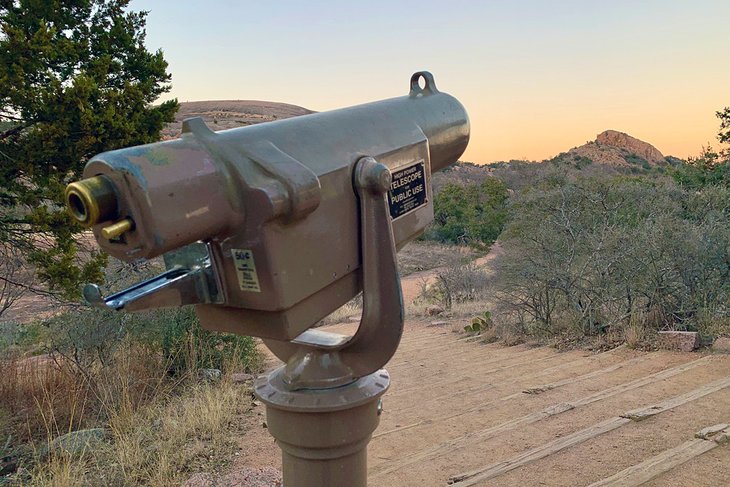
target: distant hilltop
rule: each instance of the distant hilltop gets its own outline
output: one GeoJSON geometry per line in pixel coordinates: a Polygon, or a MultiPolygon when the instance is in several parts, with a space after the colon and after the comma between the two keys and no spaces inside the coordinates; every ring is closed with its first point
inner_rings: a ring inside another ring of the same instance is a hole
{"type": "Polygon", "coordinates": [[[299,106],[275,102],[248,100],[220,100],[216,101],[205,101],[181,102],[174,122],[166,125],[162,132],[163,140],[181,136],[182,120],[193,117],[201,117],[212,130],[216,131],[223,130],[302,115],[309,114],[315,112],[299,106]]]}
{"type": "Polygon", "coordinates": [[[680,159],[670,156],[665,156],[654,146],[620,131],[606,130],[596,136],[595,140],[561,153],[555,157],[541,161],[516,160],[495,162],[487,164],[475,164],[468,162],[460,162],[441,172],[434,175],[432,180],[437,193],[446,183],[478,183],[491,176],[502,178],[523,177],[531,172],[523,170],[525,165],[533,166],[536,171],[543,164],[551,164],[559,166],[571,166],[580,169],[592,166],[601,166],[619,174],[644,174],[654,171],[663,172],[667,166],[675,166],[682,163],[680,159]],[[523,171],[510,175],[511,168],[521,166],[523,171]]]}
{"type": "Polygon", "coordinates": [[[594,163],[618,166],[629,166],[633,165],[652,166],[663,165],[667,162],[665,157],[660,151],[650,144],[633,137],[625,133],[614,130],[607,130],[597,135],[596,140],[574,148],[553,158],[568,162],[572,160],[579,161],[584,157],[594,163]]]}

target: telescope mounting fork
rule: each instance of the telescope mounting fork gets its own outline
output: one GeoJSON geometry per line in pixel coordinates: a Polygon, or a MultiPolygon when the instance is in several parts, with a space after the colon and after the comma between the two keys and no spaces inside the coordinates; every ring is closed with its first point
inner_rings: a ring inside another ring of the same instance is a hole
{"type": "Polygon", "coordinates": [[[367,487],[366,448],[377,425],[382,407],[380,399],[389,386],[390,376],[383,367],[395,353],[403,331],[403,302],[396,262],[396,254],[391,218],[386,197],[392,178],[388,168],[371,157],[362,157],[354,166],[353,183],[359,197],[361,266],[363,295],[363,312],[360,326],[352,337],[316,330],[308,330],[289,342],[270,340],[263,341],[285,365],[256,381],[255,394],[266,404],[268,428],[282,450],[284,486],[289,487],[338,486],[367,487]]]}

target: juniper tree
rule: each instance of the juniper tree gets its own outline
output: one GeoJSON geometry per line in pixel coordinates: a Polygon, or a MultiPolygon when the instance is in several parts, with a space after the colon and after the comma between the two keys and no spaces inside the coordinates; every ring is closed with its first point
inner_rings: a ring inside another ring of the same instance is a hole
{"type": "Polygon", "coordinates": [[[145,45],[146,12],[135,12],[128,9],[129,0],[0,0],[0,243],[21,249],[27,261],[37,267],[39,276],[67,297],[76,294],[80,281],[99,281],[105,257],[94,252],[79,254],[80,228],[67,216],[62,204],[63,189],[68,182],[79,177],[86,161],[97,152],[155,141],[165,123],[173,120],[178,105],[175,99],[152,107],[156,99],[171,88],[168,67],[161,51],[149,52],[145,45]]]}

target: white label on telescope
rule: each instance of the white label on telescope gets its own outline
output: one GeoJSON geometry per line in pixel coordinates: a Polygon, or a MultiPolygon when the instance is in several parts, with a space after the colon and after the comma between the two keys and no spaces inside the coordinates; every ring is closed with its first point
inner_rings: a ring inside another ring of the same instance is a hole
{"type": "Polygon", "coordinates": [[[234,260],[240,287],[241,291],[260,292],[260,288],[252,250],[246,249],[231,249],[232,255],[234,260]]]}
{"type": "Polygon", "coordinates": [[[396,219],[419,208],[427,204],[426,179],[426,174],[423,159],[414,164],[399,170],[392,172],[392,183],[388,195],[388,200],[391,218],[396,219]]]}

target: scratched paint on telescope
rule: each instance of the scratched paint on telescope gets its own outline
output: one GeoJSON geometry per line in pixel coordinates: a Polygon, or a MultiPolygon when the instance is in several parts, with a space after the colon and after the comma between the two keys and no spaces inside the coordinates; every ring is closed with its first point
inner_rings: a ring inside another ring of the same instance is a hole
{"type": "Polygon", "coordinates": [[[415,164],[399,170],[392,173],[392,181],[390,189],[388,193],[388,200],[391,218],[396,219],[426,204],[427,200],[425,169],[424,162],[421,160],[415,164]]]}

